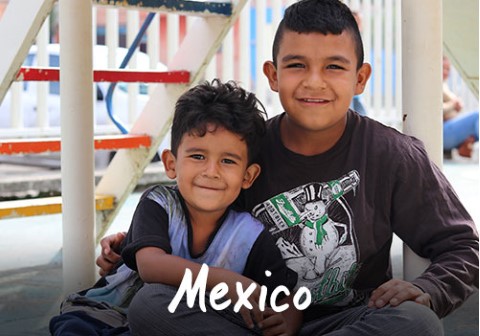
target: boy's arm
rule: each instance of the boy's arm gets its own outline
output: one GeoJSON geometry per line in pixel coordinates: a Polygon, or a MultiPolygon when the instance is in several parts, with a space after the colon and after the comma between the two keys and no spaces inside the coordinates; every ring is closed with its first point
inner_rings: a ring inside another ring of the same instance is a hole
{"type": "Polygon", "coordinates": [[[473,293],[478,282],[478,234],[474,222],[458,198],[453,188],[437,166],[430,161],[423,145],[419,140],[411,139],[409,145],[404,154],[396,154],[395,188],[392,199],[392,226],[395,233],[419,256],[430,259],[431,263],[424,272],[411,282],[411,291],[419,289],[417,297],[421,302],[427,298],[422,296],[421,291],[430,295],[431,307],[439,317],[443,317],[462,304],[466,298],[473,293]]]}
{"type": "MultiPolygon", "coordinates": [[[[179,287],[182,282],[186,269],[189,269],[192,273],[192,282],[195,282],[201,268],[200,264],[167,253],[162,249],[155,247],[144,247],[137,251],[135,256],[139,274],[143,281],[149,283],[159,283],[179,287]]],[[[255,284],[255,289],[248,299],[253,308],[250,313],[243,305],[239,312],[248,326],[253,327],[251,313],[256,321],[260,321],[262,317],[259,307],[259,302],[260,290],[258,285],[252,280],[235,272],[220,268],[210,267],[206,283],[206,288],[209,292],[217,285],[224,282],[228,287],[228,292],[225,296],[232,301],[231,304],[235,304],[238,299],[236,288],[238,282],[242,285],[244,292],[251,284],[255,284]]]]}
{"type": "MultiPolygon", "coordinates": [[[[155,247],[146,247],[136,251],[136,257],[138,272],[143,281],[149,283],[161,283],[178,287],[182,282],[186,269],[189,269],[192,273],[193,280],[194,282],[199,273],[202,265],[184,258],[168,254],[162,249],[155,247]]],[[[213,267],[209,267],[209,271],[207,281],[207,290],[211,290],[217,284],[224,282],[229,286],[229,290],[234,292],[236,282],[240,282],[244,285],[244,289],[254,282],[254,281],[240,274],[225,269],[213,267]],[[233,285],[232,290],[230,290],[230,285],[233,285]]]]}
{"type": "MultiPolygon", "coordinates": [[[[264,318],[260,326],[264,335],[295,335],[300,328],[303,317],[303,313],[297,310],[293,304],[294,288],[296,284],[298,276],[295,272],[287,267],[279,249],[276,245],[275,238],[265,229],[259,236],[252,249],[248,258],[245,271],[245,275],[257,281],[268,288],[268,292],[270,293],[279,286],[285,286],[289,289],[290,295],[279,300],[276,304],[280,306],[287,303],[289,308],[283,312],[279,313],[269,309],[264,312],[264,318]],[[266,275],[265,270],[272,272],[269,276],[266,275]]],[[[271,297],[267,300],[270,304],[271,297]]]]}

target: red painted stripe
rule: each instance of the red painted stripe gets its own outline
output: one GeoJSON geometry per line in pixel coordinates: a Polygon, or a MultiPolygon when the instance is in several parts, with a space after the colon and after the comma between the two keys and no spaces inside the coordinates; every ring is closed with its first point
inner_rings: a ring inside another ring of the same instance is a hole
{"type": "MultiPolygon", "coordinates": [[[[24,139],[0,140],[0,154],[33,154],[47,152],[58,152],[61,148],[61,143],[60,138],[45,138],[41,139],[24,139]]],[[[101,150],[130,149],[151,146],[151,138],[147,135],[134,135],[129,134],[125,135],[98,136],[94,138],[94,149],[101,150]]]]}
{"type": "Polygon", "coordinates": [[[121,70],[94,70],[94,82],[133,82],[156,83],[189,83],[190,79],[190,73],[186,71],[171,71],[167,72],[149,71],[121,70]]]}
{"type": "Polygon", "coordinates": [[[94,138],[95,149],[111,149],[130,148],[151,147],[151,137],[147,135],[137,135],[125,134],[127,135],[105,136],[98,136],[94,138]]]}
{"type": "MultiPolygon", "coordinates": [[[[119,70],[94,70],[94,82],[133,82],[156,83],[189,83],[190,79],[190,73],[187,71],[169,71],[165,72],[153,71],[119,70]]],[[[17,74],[16,81],[59,81],[60,72],[59,68],[43,67],[22,67],[17,74]]]]}
{"type": "Polygon", "coordinates": [[[59,68],[51,68],[29,67],[22,67],[17,74],[15,81],[59,81],[59,68]]]}

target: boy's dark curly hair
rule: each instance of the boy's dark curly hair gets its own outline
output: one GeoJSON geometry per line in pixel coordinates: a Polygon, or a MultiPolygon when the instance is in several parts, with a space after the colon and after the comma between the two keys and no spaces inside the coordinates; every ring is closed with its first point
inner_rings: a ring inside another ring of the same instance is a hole
{"type": "Polygon", "coordinates": [[[349,7],[339,0],[302,0],[293,4],[286,9],[284,16],[279,25],[274,40],[272,54],[272,59],[275,66],[277,65],[277,57],[282,39],[285,31],[287,30],[299,33],[320,33],[325,35],[330,34],[339,35],[345,31],[349,32],[352,37],[357,58],[357,70],[361,67],[364,61],[364,57],[363,44],[357,23],[349,7]]]}
{"type": "Polygon", "coordinates": [[[263,106],[253,93],[248,92],[232,81],[222,83],[219,79],[215,79],[210,83],[206,81],[197,85],[186,92],[179,98],[176,104],[171,133],[171,151],[176,156],[179,145],[184,134],[196,135],[202,137],[207,133],[207,125],[213,125],[224,128],[240,136],[247,144],[249,164],[255,158],[260,147],[260,142],[266,131],[266,113],[263,106]]]}

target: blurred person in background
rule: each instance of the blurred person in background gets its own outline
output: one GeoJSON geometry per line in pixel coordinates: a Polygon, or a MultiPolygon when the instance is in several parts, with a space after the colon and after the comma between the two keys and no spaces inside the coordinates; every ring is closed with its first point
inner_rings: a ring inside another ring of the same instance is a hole
{"type": "Polygon", "coordinates": [[[451,65],[448,58],[444,55],[443,60],[443,144],[444,152],[451,155],[453,149],[458,150],[458,154],[463,157],[471,158],[473,153],[474,143],[479,141],[479,110],[469,112],[463,111],[463,103],[459,97],[449,88],[447,81],[450,75],[451,65]]]}

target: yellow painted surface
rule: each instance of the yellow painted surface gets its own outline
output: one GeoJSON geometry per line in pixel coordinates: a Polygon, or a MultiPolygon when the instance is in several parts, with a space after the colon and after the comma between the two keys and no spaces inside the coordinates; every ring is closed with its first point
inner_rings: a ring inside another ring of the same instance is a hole
{"type": "MultiPolygon", "coordinates": [[[[0,219],[19,217],[37,216],[44,215],[61,213],[62,209],[61,204],[62,200],[60,196],[56,197],[50,197],[34,199],[7,201],[0,202],[0,219]]],[[[108,195],[97,195],[95,202],[97,211],[113,209],[115,201],[114,196],[108,195]]]]}

